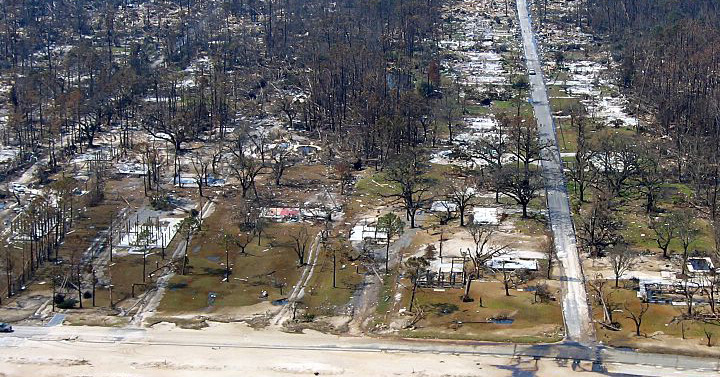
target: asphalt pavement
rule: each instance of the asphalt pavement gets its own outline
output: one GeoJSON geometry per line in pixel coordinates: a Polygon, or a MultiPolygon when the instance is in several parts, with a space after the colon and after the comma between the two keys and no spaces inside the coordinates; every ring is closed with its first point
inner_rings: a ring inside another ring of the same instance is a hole
{"type": "Polygon", "coordinates": [[[542,174],[545,185],[548,210],[554,237],[557,256],[563,269],[563,311],[566,330],[566,340],[588,344],[594,342],[594,329],[592,325],[581,263],[579,258],[562,163],[557,145],[557,139],[540,60],[538,56],[538,48],[532,28],[529,12],[526,0],[517,0],[517,7],[521,29],[523,46],[528,72],[535,72],[529,75],[531,87],[530,97],[539,129],[541,141],[551,146],[542,152],[542,174]]]}
{"type": "Polygon", "coordinates": [[[527,357],[577,364],[584,362],[592,366],[592,370],[605,374],[608,369],[620,370],[627,375],[640,375],[663,376],[672,375],[695,376],[717,375],[720,367],[717,359],[662,354],[646,353],[602,347],[590,347],[577,343],[566,342],[550,344],[520,345],[463,341],[434,341],[400,340],[360,337],[346,337],[315,333],[300,335],[274,331],[236,328],[231,325],[221,324],[222,328],[208,331],[175,329],[171,331],[159,329],[120,328],[72,326],[46,327],[15,326],[15,333],[0,334],[0,349],[7,347],[37,347],[41,344],[60,344],[63,351],[72,353],[76,349],[80,352],[88,347],[100,348],[113,353],[113,348],[125,345],[191,347],[199,350],[224,348],[241,350],[246,349],[311,351],[302,356],[311,360],[321,360],[326,352],[344,352],[366,354],[368,360],[373,358],[369,353],[397,353],[493,356],[508,358],[527,357]]]}

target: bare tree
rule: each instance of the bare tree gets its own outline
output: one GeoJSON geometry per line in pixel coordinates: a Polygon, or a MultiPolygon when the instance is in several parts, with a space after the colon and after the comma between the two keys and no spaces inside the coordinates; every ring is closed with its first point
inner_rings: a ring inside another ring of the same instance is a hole
{"type": "Polygon", "coordinates": [[[389,273],[389,252],[391,241],[391,239],[398,235],[400,235],[403,231],[405,224],[398,216],[393,213],[388,213],[378,218],[377,223],[377,228],[378,230],[386,233],[386,248],[385,269],[386,273],[389,273]]]}
{"type": "Polygon", "coordinates": [[[540,302],[544,303],[550,301],[552,295],[551,294],[548,285],[544,283],[539,283],[534,286],[534,298],[533,300],[535,303],[540,302]]]}
{"type": "Polygon", "coordinates": [[[703,332],[705,336],[707,341],[706,345],[709,347],[712,347],[712,339],[714,335],[714,331],[713,333],[708,326],[703,326],[703,332]]]}
{"type": "Polygon", "coordinates": [[[251,141],[257,152],[260,156],[261,164],[265,165],[267,161],[268,153],[272,152],[268,150],[270,142],[269,133],[264,130],[257,130],[259,131],[251,135],[247,131],[246,134],[247,138],[251,141]]]}
{"type": "Polygon", "coordinates": [[[607,199],[597,198],[590,209],[584,214],[581,212],[577,236],[582,246],[588,251],[591,256],[601,256],[604,252],[605,248],[615,242],[617,238],[617,234],[618,224],[609,207],[609,202],[607,199]]]}
{"type": "MultiPolygon", "coordinates": [[[[498,123],[491,129],[490,133],[477,142],[472,150],[474,157],[479,158],[485,162],[489,168],[491,174],[496,175],[501,169],[510,150],[507,140],[508,129],[510,128],[510,121],[506,114],[500,114],[498,117],[498,123]]],[[[499,201],[499,197],[500,191],[496,181],[495,186],[496,202],[499,201]]]]}
{"type": "Polygon", "coordinates": [[[615,277],[615,288],[618,288],[619,280],[628,270],[632,268],[638,256],[636,252],[630,248],[624,242],[621,242],[614,244],[608,253],[608,257],[615,277]]]}
{"type": "Polygon", "coordinates": [[[406,260],[405,265],[406,274],[408,275],[412,282],[413,286],[410,301],[409,311],[412,312],[414,305],[416,293],[418,285],[419,279],[425,272],[429,265],[428,261],[421,257],[411,257],[406,260]]]}
{"type": "MultiPolygon", "coordinates": [[[[440,226],[446,225],[454,218],[457,211],[457,207],[456,204],[448,200],[436,202],[440,208],[434,207],[433,215],[437,218],[438,222],[440,226]]],[[[435,204],[432,205],[435,206],[435,204]]]]}
{"type": "Polygon", "coordinates": [[[71,265],[69,273],[73,280],[71,280],[77,292],[78,298],[78,304],[80,309],[84,308],[82,300],[83,299],[82,290],[83,278],[82,274],[83,270],[83,265],[81,256],[76,252],[74,252],[71,258],[71,265]]]}
{"type": "Polygon", "coordinates": [[[151,218],[148,218],[145,223],[137,225],[139,229],[135,229],[137,233],[132,246],[139,247],[142,251],[143,262],[142,277],[142,282],[145,283],[147,276],[147,257],[150,250],[150,244],[158,239],[158,235],[154,231],[154,224],[151,218]]]}
{"type": "Polygon", "coordinates": [[[668,251],[671,242],[678,237],[679,229],[681,225],[681,219],[677,214],[671,213],[670,215],[663,217],[655,218],[651,218],[649,222],[650,228],[655,232],[655,240],[658,246],[663,252],[663,258],[669,258],[668,251]]]}
{"type": "Polygon", "coordinates": [[[613,292],[606,289],[605,286],[607,281],[602,278],[602,276],[598,276],[594,281],[588,283],[593,290],[596,298],[603,308],[603,320],[602,324],[607,327],[614,330],[618,330],[617,324],[615,322],[613,317],[614,311],[621,306],[611,297],[613,292]]]}
{"type": "Polygon", "coordinates": [[[257,220],[261,217],[261,211],[262,209],[257,201],[253,200],[240,200],[237,205],[233,210],[233,219],[241,231],[253,231],[257,224],[257,220]]]}
{"type": "Polygon", "coordinates": [[[641,334],[640,330],[644,315],[645,315],[649,308],[649,303],[641,303],[639,310],[635,311],[630,308],[626,303],[624,306],[625,310],[628,314],[626,318],[630,319],[634,322],[636,330],[636,336],[640,336],[641,334]]]}
{"type": "Polygon", "coordinates": [[[704,294],[708,296],[708,302],[712,313],[717,313],[717,301],[720,294],[720,272],[711,269],[711,271],[700,276],[702,289],[704,294]]]}
{"type": "Polygon", "coordinates": [[[4,258],[3,257],[4,263],[4,269],[6,277],[7,291],[7,296],[8,298],[12,297],[13,293],[13,286],[12,281],[14,265],[13,259],[10,252],[8,247],[3,248],[4,258]]]}
{"type": "Polygon", "coordinates": [[[305,259],[306,254],[309,247],[311,247],[311,236],[308,231],[307,227],[303,225],[295,232],[290,234],[292,248],[298,258],[298,265],[302,266],[306,264],[305,259]]]}
{"type": "Polygon", "coordinates": [[[109,164],[102,158],[100,154],[96,154],[90,162],[88,167],[90,174],[90,179],[89,183],[90,191],[90,198],[88,202],[88,206],[94,206],[99,204],[105,197],[105,186],[108,176],[109,164]]]}
{"type": "Polygon", "coordinates": [[[286,116],[288,120],[288,129],[293,129],[293,121],[296,114],[295,105],[297,98],[292,95],[285,95],[280,98],[278,102],[278,106],[279,110],[283,112],[286,116]]]}
{"type": "Polygon", "coordinates": [[[503,260],[501,263],[502,268],[503,284],[504,291],[506,296],[510,296],[510,285],[517,284],[516,280],[523,281],[523,277],[527,275],[527,270],[523,269],[510,270],[506,264],[511,262],[507,260],[503,260]]]}
{"type": "Polygon", "coordinates": [[[194,179],[198,187],[199,195],[201,198],[204,197],[203,192],[203,188],[208,185],[208,173],[210,162],[204,154],[196,150],[191,157],[191,161],[194,173],[194,179]]]}
{"type": "Polygon", "coordinates": [[[237,236],[232,238],[233,243],[240,248],[240,252],[241,254],[246,255],[246,250],[247,246],[251,243],[254,238],[255,237],[253,233],[247,232],[242,232],[237,236]]]}
{"type": "Polygon", "coordinates": [[[714,242],[713,247],[714,245],[713,252],[715,257],[719,259],[720,259],[720,221],[714,221],[712,224],[713,236],[714,242]]]}
{"type": "Polygon", "coordinates": [[[452,183],[449,187],[446,194],[447,199],[457,207],[458,212],[460,219],[460,226],[465,227],[465,217],[468,207],[471,206],[478,193],[476,186],[471,178],[465,178],[460,184],[452,183]]]}
{"type": "Polygon", "coordinates": [[[289,146],[281,144],[279,144],[271,150],[271,166],[273,174],[274,181],[276,186],[280,186],[282,177],[288,167],[294,166],[295,162],[293,158],[289,146]]]}
{"type": "Polygon", "coordinates": [[[530,168],[531,164],[541,160],[541,155],[542,151],[549,147],[550,143],[540,140],[537,122],[533,119],[527,119],[517,117],[511,123],[509,134],[509,139],[512,144],[510,152],[517,161],[518,167],[522,167],[526,173],[530,168]]]}
{"type": "Polygon", "coordinates": [[[700,229],[696,223],[695,218],[689,209],[680,213],[680,225],[678,228],[678,238],[683,249],[682,264],[682,274],[685,274],[687,269],[687,262],[689,255],[690,246],[700,237],[701,233],[700,229]]]}
{"type": "Polygon", "coordinates": [[[541,246],[541,250],[545,253],[547,260],[548,264],[547,269],[547,274],[546,278],[551,280],[554,262],[557,257],[556,252],[553,234],[548,234],[543,241],[541,246]]]}
{"type": "Polygon", "coordinates": [[[449,140],[451,143],[454,139],[454,125],[457,120],[461,110],[457,102],[453,96],[449,93],[444,93],[442,103],[441,105],[442,109],[442,116],[446,123],[448,129],[449,135],[449,140]]]}
{"type": "Polygon", "coordinates": [[[230,166],[229,164],[230,170],[240,184],[242,192],[242,197],[245,198],[248,192],[252,187],[257,198],[257,190],[255,184],[256,178],[262,171],[264,167],[261,161],[247,154],[245,149],[242,145],[242,141],[239,140],[234,143],[234,147],[230,150],[233,156],[230,166]]]}
{"type": "Polygon", "coordinates": [[[638,155],[634,142],[630,137],[607,130],[598,134],[592,141],[591,148],[595,151],[595,155],[593,159],[593,166],[596,170],[602,184],[596,186],[610,197],[614,197],[620,194],[626,187],[631,179],[636,175],[638,167],[637,165],[638,155]]]}
{"type": "Polygon", "coordinates": [[[338,181],[340,186],[340,194],[344,195],[348,186],[352,183],[353,179],[352,169],[352,165],[346,161],[342,161],[337,163],[333,166],[335,177],[338,181]]]}
{"type": "Polygon", "coordinates": [[[187,251],[193,236],[200,228],[200,224],[199,220],[196,216],[190,215],[182,220],[178,225],[178,232],[183,236],[184,242],[184,250],[181,271],[181,275],[185,275],[186,271],[186,267],[188,262],[188,255],[187,251]]]}
{"type": "Polygon", "coordinates": [[[522,206],[522,214],[523,218],[527,218],[527,209],[530,202],[538,196],[540,190],[543,186],[538,172],[533,170],[525,170],[512,166],[507,166],[502,168],[498,180],[498,184],[501,192],[515,200],[516,203],[522,206]]]}
{"type": "Polygon", "coordinates": [[[585,195],[587,188],[595,183],[596,177],[596,171],[593,167],[593,160],[595,153],[588,145],[585,134],[585,122],[583,121],[578,123],[577,147],[573,163],[569,170],[570,179],[575,183],[574,187],[578,193],[580,202],[585,203],[585,195]]]}
{"type": "Polygon", "coordinates": [[[694,298],[697,293],[701,290],[701,285],[694,279],[686,275],[684,275],[682,280],[680,284],[680,289],[684,297],[687,308],[687,316],[692,318],[693,314],[694,298]]]}
{"type": "Polygon", "coordinates": [[[663,183],[665,182],[665,177],[663,169],[662,160],[659,146],[654,143],[644,143],[638,155],[636,180],[638,188],[641,193],[645,198],[645,204],[646,214],[655,211],[655,205],[663,183]]]}
{"type": "Polygon", "coordinates": [[[434,181],[423,175],[423,162],[419,160],[423,157],[413,154],[406,154],[397,157],[388,168],[386,172],[387,180],[396,186],[396,191],[384,196],[394,199],[403,204],[406,212],[406,216],[410,223],[410,228],[415,228],[416,213],[431,199],[431,194],[429,191],[434,181]]]}
{"type": "MultiPolygon", "coordinates": [[[[491,225],[483,225],[472,222],[466,228],[472,237],[474,245],[474,250],[468,249],[466,255],[471,263],[470,271],[466,273],[464,294],[462,298],[464,302],[472,301],[470,294],[470,290],[472,281],[477,279],[481,276],[486,263],[493,258],[501,255],[505,253],[508,246],[497,246],[490,243],[492,237],[498,227],[491,225]]],[[[482,296],[479,299],[482,306],[482,296]]]]}

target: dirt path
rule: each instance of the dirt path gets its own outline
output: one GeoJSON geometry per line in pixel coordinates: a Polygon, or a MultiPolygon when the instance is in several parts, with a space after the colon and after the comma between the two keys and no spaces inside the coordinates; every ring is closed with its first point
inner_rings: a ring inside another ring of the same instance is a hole
{"type": "MultiPolygon", "coordinates": [[[[129,323],[130,326],[143,327],[145,320],[151,317],[159,305],[164,295],[168,281],[176,274],[172,270],[166,274],[158,278],[155,289],[145,292],[134,306],[127,311],[138,310],[132,317],[129,323]]],[[[215,207],[215,203],[209,199],[202,208],[202,219],[205,219],[214,213],[215,207]]],[[[178,245],[171,255],[171,260],[175,260],[181,257],[184,251],[186,242],[183,239],[178,245]]]]}
{"type": "Polygon", "coordinates": [[[280,311],[273,317],[271,324],[275,326],[282,326],[287,321],[292,319],[293,309],[294,304],[303,298],[305,294],[305,289],[313,275],[320,251],[321,243],[320,241],[321,233],[318,233],[314,239],[310,249],[310,255],[308,255],[308,262],[305,266],[298,282],[293,288],[293,290],[288,298],[288,303],[282,307],[280,311]]]}
{"type": "MultiPolygon", "coordinates": [[[[351,304],[352,308],[352,319],[349,324],[349,333],[355,335],[360,335],[365,332],[376,310],[379,300],[384,298],[380,297],[383,281],[381,275],[382,271],[380,266],[385,257],[385,247],[380,246],[372,250],[374,256],[375,262],[365,268],[369,270],[365,276],[362,285],[355,293],[351,304]]],[[[410,245],[420,228],[418,228],[406,230],[396,241],[392,243],[389,253],[389,266],[391,270],[396,268],[402,264],[402,250],[410,245]]],[[[422,215],[418,215],[418,224],[422,224],[422,215]]]]}
{"type": "Polygon", "coordinates": [[[362,335],[373,315],[377,306],[382,284],[382,280],[375,274],[370,273],[365,275],[362,285],[355,293],[352,303],[352,319],[348,325],[348,333],[354,335],[362,335]]]}

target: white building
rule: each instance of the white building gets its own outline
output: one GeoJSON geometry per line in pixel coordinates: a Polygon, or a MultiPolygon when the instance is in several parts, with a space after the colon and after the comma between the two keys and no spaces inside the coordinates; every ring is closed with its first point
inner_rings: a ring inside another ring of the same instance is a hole
{"type": "Polygon", "coordinates": [[[473,223],[478,224],[495,225],[499,224],[498,208],[474,207],[472,213],[473,223]]]}

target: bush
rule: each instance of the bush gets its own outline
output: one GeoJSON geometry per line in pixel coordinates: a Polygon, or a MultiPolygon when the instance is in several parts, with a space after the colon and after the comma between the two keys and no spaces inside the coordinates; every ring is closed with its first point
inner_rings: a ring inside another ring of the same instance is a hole
{"type": "Polygon", "coordinates": [[[60,305],[65,299],[65,295],[63,294],[56,294],[54,297],[54,301],[56,305],[60,305]]]}
{"type": "Polygon", "coordinates": [[[75,299],[71,298],[67,298],[58,304],[58,308],[63,309],[73,309],[78,301],[75,299]]]}
{"type": "Polygon", "coordinates": [[[457,305],[446,303],[437,303],[431,305],[436,314],[440,315],[444,315],[451,314],[459,309],[457,305]]]}
{"type": "Polygon", "coordinates": [[[92,298],[92,293],[89,291],[85,291],[83,294],[83,298],[85,299],[89,299],[92,298]]]}
{"type": "Polygon", "coordinates": [[[302,313],[300,321],[303,322],[313,322],[314,318],[315,320],[315,315],[310,313],[302,313]]]}
{"type": "Polygon", "coordinates": [[[541,303],[546,303],[551,301],[551,293],[547,285],[548,284],[540,283],[534,287],[534,302],[536,303],[540,302],[541,303]]]}
{"type": "Polygon", "coordinates": [[[177,283],[172,283],[168,285],[168,289],[171,290],[175,290],[185,288],[189,285],[185,282],[179,282],[177,283]]]}
{"type": "Polygon", "coordinates": [[[154,210],[163,211],[167,211],[172,209],[174,207],[170,203],[170,198],[166,195],[161,195],[156,195],[151,198],[150,202],[151,206],[154,210]]]}

